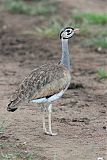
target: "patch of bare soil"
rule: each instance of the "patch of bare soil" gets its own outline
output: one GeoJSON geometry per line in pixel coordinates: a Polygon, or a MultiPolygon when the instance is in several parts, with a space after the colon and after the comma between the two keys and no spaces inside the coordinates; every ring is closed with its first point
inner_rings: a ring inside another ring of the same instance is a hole
{"type": "MultiPolygon", "coordinates": [[[[17,87],[17,86],[30,71],[36,67],[42,64],[49,62],[53,62],[58,63],[60,56],[60,40],[52,39],[52,40],[34,36],[21,34],[19,31],[29,27],[38,23],[34,17],[28,17],[21,15],[12,15],[8,13],[1,13],[1,15],[0,22],[0,122],[3,122],[6,127],[3,133],[0,133],[0,147],[1,153],[10,153],[19,152],[25,156],[30,153],[38,160],[53,160],[56,156],[56,160],[95,160],[99,157],[104,157],[104,159],[107,159],[107,152],[106,148],[107,142],[107,131],[106,127],[107,121],[106,115],[107,105],[107,80],[101,81],[97,78],[96,72],[99,67],[104,67],[107,71],[107,55],[92,51],[90,49],[82,48],[78,43],[71,41],[69,47],[71,52],[72,64],[72,82],[69,88],[63,97],[59,100],[57,104],[53,104],[53,130],[58,132],[58,135],[54,137],[50,136],[44,135],[42,129],[42,112],[38,108],[36,104],[27,104],[20,106],[16,112],[12,113],[7,112],[6,108],[9,101],[9,98],[12,93],[17,87]]],[[[77,0],[79,1],[70,1],[65,3],[71,3],[71,7],[76,7],[76,6],[81,8],[85,6],[85,9],[89,7],[88,3],[89,3],[93,11],[95,6],[106,4],[106,1],[99,1],[98,5],[95,1],[86,2],[77,0]],[[77,4],[81,2],[81,6],[77,4]],[[90,4],[92,3],[95,5],[90,4]]],[[[97,8],[102,12],[104,9],[97,8]]]]}

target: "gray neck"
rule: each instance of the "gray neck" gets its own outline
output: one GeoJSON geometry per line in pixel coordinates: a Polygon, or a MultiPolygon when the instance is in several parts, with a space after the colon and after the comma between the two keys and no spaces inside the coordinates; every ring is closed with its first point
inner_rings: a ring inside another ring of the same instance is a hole
{"type": "Polygon", "coordinates": [[[62,39],[64,38],[61,39],[62,43],[62,55],[61,62],[60,63],[64,65],[66,68],[70,70],[70,60],[68,46],[68,39],[62,39]]]}

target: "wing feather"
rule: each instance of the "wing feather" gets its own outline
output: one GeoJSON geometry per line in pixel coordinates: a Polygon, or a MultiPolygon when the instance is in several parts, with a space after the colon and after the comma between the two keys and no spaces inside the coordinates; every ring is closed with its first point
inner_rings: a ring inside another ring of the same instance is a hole
{"type": "Polygon", "coordinates": [[[45,97],[57,93],[65,88],[70,81],[70,74],[66,68],[61,65],[55,64],[51,64],[49,65],[44,65],[34,70],[23,80],[18,89],[17,92],[18,97],[22,100],[27,100],[29,101],[33,99],[45,97]]]}

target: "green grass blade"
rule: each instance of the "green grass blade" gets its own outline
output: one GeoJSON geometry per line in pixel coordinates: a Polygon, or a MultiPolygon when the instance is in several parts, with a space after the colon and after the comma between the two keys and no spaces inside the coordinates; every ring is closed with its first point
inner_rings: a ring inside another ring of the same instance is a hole
{"type": "Polygon", "coordinates": [[[98,77],[101,79],[107,79],[107,71],[103,70],[105,69],[100,68],[97,72],[98,77]]]}

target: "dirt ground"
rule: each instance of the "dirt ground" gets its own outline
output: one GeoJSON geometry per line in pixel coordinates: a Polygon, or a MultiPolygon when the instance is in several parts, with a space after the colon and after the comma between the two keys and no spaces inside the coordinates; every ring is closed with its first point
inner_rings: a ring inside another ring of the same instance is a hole
{"type": "MultiPolygon", "coordinates": [[[[26,29],[32,28],[32,26],[41,25],[42,17],[40,17],[11,14],[7,12],[1,12],[0,15],[0,123],[4,123],[5,128],[3,133],[0,133],[0,154],[20,152],[26,157],[19,160],[25,159],[27,160],[27,155],[31,154],[34,160],[97,160],[97,157],[102,157],[106,160],[107,158],[107,132],[106,128],[107,122],[107,116],[106,112],[107,108],[107,80],[99,81],[96,74],[97,69],[101,67],[107,70],[107,51],[103,54],[94,51],[90,48],[86,48],[79,45],[79,41],[74,40],[70,41],[69,45],[72,61],[72,83],[75,83],[66,92],[64,96],[54,104],[52,118],[53,130],[59,133],[57,136],[52,136],[44,135],[42,129],[42,112],[38,108],[36,104],[22,104],[16,112],[12,113],[7,112],[6,108],[11,95],[23,79],[31,70],[40,65],[49,62],[58,62],[61,56],[60,41],[59,39],[52,39],[31,35],[23,35],[22,32],[26,29]]],[[[60,0],[61,6],[64,6],[63,11],[66,11],[68,7],[72,9],[75,8],[84,11],[107,12],[107,0],[91,0],[88,2],[85,0],[68,0],[64,1],[60,0]]]]}

